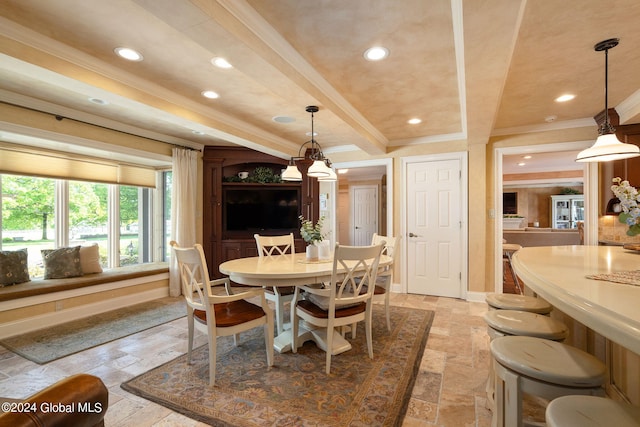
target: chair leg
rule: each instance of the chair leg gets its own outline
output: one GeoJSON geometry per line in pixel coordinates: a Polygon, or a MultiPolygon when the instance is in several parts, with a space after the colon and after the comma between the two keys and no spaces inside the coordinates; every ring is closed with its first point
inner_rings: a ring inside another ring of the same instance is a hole
{"type": "Polygon", "coordinates": [[[387,326],[389,332],[391,332],[390,313],[390,300],[389,291],[388,289],[385,293],[385,310],[387,326]]]}
{"type": "Polygon", "coordinates": [[[267,359],[267,363],[269,367],[273,366],[274,362],[274,355],[273,332],[273,321],[267,321],[264,326],[264,330],[266,347],[267,359]]]}
{"type": "Polygon", "coordinates": [[[372,342],[373,344],[372,335],[372,307],[371,307],[365,318],[365,324],[366,334],[367,346],[370,359],[373,359],[373,347],[372,342]]]}
{"type": "Polygon", "coordinates": [[[283,332],[284,328],[283,326],[284,322],[284,303],[280,297],[277,297],[275,301],[275,311],[276,321],[277,333],[279,334],[283,332]]]}
{"type": "Polygon", "coordinates": [[[215,384],[216,368],[217,344],[217,340],[215,336],[210,332],[208,336],[209,346],[209,384],[212,388],[215,384]]]}
{"type": "Polygon", "coordinates": [[[325,370],[326,374],[330,374],[331,362],[332,351],[333,343],[333,338],[334,328],[332,324],[330,327],[328,326],[326,331],[327,335],[327,339],[326,360],[326,368],[325,370]]]}
{"type": "Polygon", "coordinates": [[[296,311],[295,304],[292,303],[291,308],[291,345],[293,353],[297,353],[298,344],[297,340],[299,327],[299,320],[297,314],[296,316],[296,311]]]}
{"type": "Polygon", "coordinates": [[[188,358],[188,362],[190,365],[191,361],[192,351],[193,346],[194,332],[194,324],[193,313],[190,311],[188,314],[188,353],[187,351],[188,358]]]}

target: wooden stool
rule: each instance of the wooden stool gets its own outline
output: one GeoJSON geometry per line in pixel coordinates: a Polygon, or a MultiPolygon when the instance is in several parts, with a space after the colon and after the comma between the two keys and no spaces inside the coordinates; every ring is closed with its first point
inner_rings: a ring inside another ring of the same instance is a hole
{"type": "Polygon", "coordinates": [[[565,324],[559,321],[543,315],[535,313],[515,310],[493,310],[485,313],[484,318],[488,326],[488,332],[491,339],[501,336],[505,336],[510,335],[535,337],[557,341],[563,341],[568,335],[569,330],[565,324]]]}
{"type": "Polygon", "coordinates": [[[572,395],[561,397],[553,400],[547,407],[545,415],[546,422],[549,427],[607,427],[611,426],[622,427],[640,427],[640,408],[624,403],[601,397],[572,395]]]}
{"type": "Polygon", "coordinates": [[[492,293],[486,296],[486,301],[490,308],[491,309],[501,310],[503,309],[525,311],[541,314],[549,314],[552,310],[552,306],[541,298],[524,295],[508,294],[492,293]]]}
{"type": "MultiPolygon", "coordinates": [[[[519,294],[523,294],[523,291],[519,283],[519,280],[512,265],[512,257],[513,253],[523,248],[518,244],[503,243],[503,261],[506,263],[510,273],[515,286],[519,294]]],[[[503,268],[503,285],[505,282],[505,273],[503,268]]]]}
{"type": "Polygon", "coordinates": [[[605,365],[595,357],[579,349],[557,342],[534,337],[516,336],[496,337],[490,344],[495,374],[495,407],[493,411],[492,427],[519,427],[523,426],[522,413],[523,392],[549,400],[566,395],[604,395],[603,385],[606,371],[605,365]]]}

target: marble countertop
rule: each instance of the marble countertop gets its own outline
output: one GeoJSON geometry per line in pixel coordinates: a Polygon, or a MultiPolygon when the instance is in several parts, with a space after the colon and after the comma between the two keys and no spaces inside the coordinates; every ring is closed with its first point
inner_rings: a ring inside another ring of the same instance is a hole
{"type": "Polygon", "coordinates": [[[640,355],[640,286],[590,279],[585,276],[636,270],[640,270],[640,253],[613,246],[576,246],[563,246],[526,247],[513,254],[512,264],[516,272],[529,288],[563,312],[607,338],[640,355]]]}

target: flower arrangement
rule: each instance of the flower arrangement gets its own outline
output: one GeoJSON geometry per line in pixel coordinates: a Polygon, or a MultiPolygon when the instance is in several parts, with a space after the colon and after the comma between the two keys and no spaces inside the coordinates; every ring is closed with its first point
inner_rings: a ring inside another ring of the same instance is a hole
{"type": "Polygon", "coordinates": [[[312,221],[304,218],[304,216],[300,215],[299,218],[301,222],[301,226],[300,230],[303,240],[309,244],[314,244],[323,240],[324,236],[322,233],[323,222],[325,218],[324,216],[320,217],[315,226],[312,221]]]}
{"type": "Polygon", "coordinates": [[[620,204],[623,211],[619,216],[619,221],[628,225],[629,227],[626,235],[633,236],[640,234],[640,209],[639,204],[640,200],[640,196],[636,188],[630,185],[627,180],[622,181],[621,177],[617,177],[612,180],[614,184],[611,188],[616,197],[620,200],[620,204]]]}

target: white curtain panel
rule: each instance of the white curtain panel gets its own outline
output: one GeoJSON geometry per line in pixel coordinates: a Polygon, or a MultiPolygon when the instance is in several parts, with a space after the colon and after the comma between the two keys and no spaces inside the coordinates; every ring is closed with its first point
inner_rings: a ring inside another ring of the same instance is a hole
{"type": "MultiPolygon", "coordinates": [[[[176,241],[182,247],[190,247],[196,243],[196,203],[197,181],[197,164],[198,152],[193,150],[181,148],[173,148],[173,159],[172,164],[173,178],[171,212],[171,239],[176,241]]],[[[170,296],[181,296],[181,287],[179,274],[175,257],[172,251],[170,265],[170,296]]]]}

